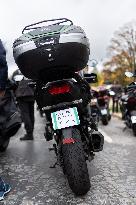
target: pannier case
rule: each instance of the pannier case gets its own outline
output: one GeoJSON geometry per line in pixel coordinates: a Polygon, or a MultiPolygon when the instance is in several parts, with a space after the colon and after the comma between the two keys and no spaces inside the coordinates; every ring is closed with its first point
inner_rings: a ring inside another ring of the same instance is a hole
{"type": "Polygon", "coordinates": [[[67,19],[52,19],[54,20],[49,20],[36,23],[25,27],[22,32],[23,34],[20,38],[16,39],[13,45],[13,55],[16,63],[23,74],[28,78],[34,79],[51,80],[55,80],[55,78],[59,78],[64,77],[66,73],[76,72],[83,69],[87,64],[90,52],[89,47],[89,41],[81,27],[75,26],[71,20],[67,19]],[[41,26],[38,25],[42,23],[50,24],[51,25],[41,26]],[[26,34],[25,32],[29,30],[26,34]]]}

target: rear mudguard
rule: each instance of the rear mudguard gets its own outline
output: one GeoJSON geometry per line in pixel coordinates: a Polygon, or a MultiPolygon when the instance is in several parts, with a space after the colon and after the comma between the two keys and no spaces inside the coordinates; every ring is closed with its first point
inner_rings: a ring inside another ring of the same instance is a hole
{"type": "Polygon", "coordinates": [[[134,111],[131,111],[130,115],[131,113],[131,116],[136,116],[136,110],[132,110],[134,111]]]}
{"type": "Polygon", "coordinates": [[[73,137],[73,128],[71,127],[63,129],[62,130],[62,144],[70,144],[74,143],[80,139],[73,137]]]}

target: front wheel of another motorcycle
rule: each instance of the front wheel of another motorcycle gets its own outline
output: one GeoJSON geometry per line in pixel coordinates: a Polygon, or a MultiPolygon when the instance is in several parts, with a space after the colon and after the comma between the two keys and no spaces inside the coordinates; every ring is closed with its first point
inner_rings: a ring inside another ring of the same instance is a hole
{"type": "Polygon", "coordinates": [[[77,129],[73,128],[68,128],[71,129],[72,129],[72,136],[69,138],[67,138],[66,129],[63,133],[63,137],[62,150],[63,164],[68,181],[69,185],[73,192],[77,195],[83,195],[87,193],[89,191],[90,187],[90,182],[87,165],[86,162],[83,148],[81,138],[80,133],[77,129]]]}

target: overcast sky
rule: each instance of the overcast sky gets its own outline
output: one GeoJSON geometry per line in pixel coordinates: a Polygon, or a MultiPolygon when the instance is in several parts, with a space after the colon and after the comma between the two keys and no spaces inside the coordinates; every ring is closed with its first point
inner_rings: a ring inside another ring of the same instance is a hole
{"type": "Polygon", "coordinates": [[[82,27],[86,33],[90,41],[91,49],[91,58],[94,58],[100,61],[106,57],[106,49],[109,44],[114,32],[120,27],[126,23],[136,19],[136,0],[1,0],[0,13],[0,28],[1,34],[0,38],[2,38],[6,44],[6,47],[8,51],[8,61],[9,65],[13,63],[12,54],[12,44],[15,38],[19,37],[23,28],[24,27],[29,24],[48,19],[64,17],[71,19],[75,25],[78,25],[82,27]]]}

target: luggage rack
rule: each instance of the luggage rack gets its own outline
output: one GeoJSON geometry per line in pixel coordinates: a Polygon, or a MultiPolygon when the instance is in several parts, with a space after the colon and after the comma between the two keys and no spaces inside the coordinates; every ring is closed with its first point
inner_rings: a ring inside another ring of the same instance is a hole
{"type": "Polygon", "coordinates": [[[27,26],[22,30],[22,34],[24,34],[24,32],[29,30],[33,30],[43,27],[41,26],[38,27],[36,25],[49,22],[58,21],[58,22],[50,24],[47,26],[52,25],[59,25],[63,23],[68,22],[71,24],[69,25],[73,25],[73,22],[70,20],[66,18],[61,18],[57,19],[53,19],[41,21],[33,24],[31,24],[27,26]],[[34,26],[35,26],[37,27],[33,27],[34,26]]]}

